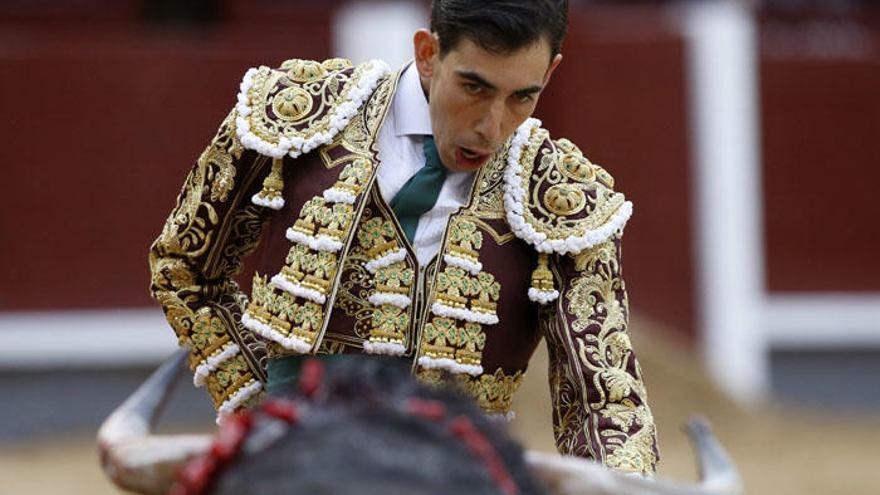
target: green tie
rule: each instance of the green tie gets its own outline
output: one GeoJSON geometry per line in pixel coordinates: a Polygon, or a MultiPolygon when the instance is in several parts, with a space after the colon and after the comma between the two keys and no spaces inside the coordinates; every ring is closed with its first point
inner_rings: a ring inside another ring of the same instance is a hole
{"type": "Polygon", "coordinates": [[[423,148],[427,163],[414,175],[409,179],[391,201],[390,205],[410,242],[413,242],[420,217],[431,209],[436,202],[447,174],[447,170],[440,160],[433,137],[426,136],[423,143],[423,148]]]}

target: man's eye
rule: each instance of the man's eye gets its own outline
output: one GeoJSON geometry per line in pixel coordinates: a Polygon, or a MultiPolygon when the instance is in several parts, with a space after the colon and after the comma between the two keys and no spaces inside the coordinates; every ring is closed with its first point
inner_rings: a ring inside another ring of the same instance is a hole
{"type": "Polygon", "coordinates": [[[520,103],[526,104],[532,102],[534,98],[533,94],[529,93],[530,94],[523,94],[515,95],[515,99],[520,103]]]}
{"type": "Polygon", "coordinates": [[[481,85],[474,83],[465,83],[464,88],[468,93],[473,94],[478,94],[482,92],[483,88],[481,85]]]}

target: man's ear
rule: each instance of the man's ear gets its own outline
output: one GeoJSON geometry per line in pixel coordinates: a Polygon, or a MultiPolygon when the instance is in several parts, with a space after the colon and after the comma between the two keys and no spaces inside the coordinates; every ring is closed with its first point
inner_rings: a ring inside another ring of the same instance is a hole
{"type": "Polygon", "coordinates": [[[436,36],[426,29],[420,29],[414,33],[413,39],[415,62],[418,72],[422,78],[430,78],[434,72],[434,66],[439,56],[439,41],[436,36]]]}
{"type": "Polygon", "coordinates": [[[562,61],[562,54],[557,54],[552,60],[544,77],[543,85],[546,86],[549,81],[552,74],[562,61]]]}

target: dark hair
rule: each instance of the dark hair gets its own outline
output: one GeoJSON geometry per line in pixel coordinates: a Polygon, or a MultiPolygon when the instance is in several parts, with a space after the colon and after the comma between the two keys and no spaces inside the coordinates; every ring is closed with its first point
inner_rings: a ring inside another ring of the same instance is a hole
{"type": "Polygon", "coordinates": [[[543,37],[549,42],[552,57],[560,52],[562,41],[566,33],[568,17],[568,0],[432,0],[430,28],[439,38],[441,56],[447,54],[465,36],[486,50],[495,53],[510,53],[537,41],[543,37]]]}

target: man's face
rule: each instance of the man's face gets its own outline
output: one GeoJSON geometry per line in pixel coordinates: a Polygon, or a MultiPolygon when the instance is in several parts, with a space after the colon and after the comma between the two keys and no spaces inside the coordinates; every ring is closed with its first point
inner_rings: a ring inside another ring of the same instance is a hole
{"type": "Polygon", "coordinates": [[[507,54],[497,54],[487,51],[465,37],[441,59],[439,52],[439,45],[435,36],[424,30],[415,34],[416,62],[423,85],[428,94],[431,121],[436,145],[442,162],[451,171],[474,171],[486,164],[489,159],[533,112],[541,91],[561,59],[559,55],[551,59],[549,43],[543,37],[537,42],[507,54]]]}

